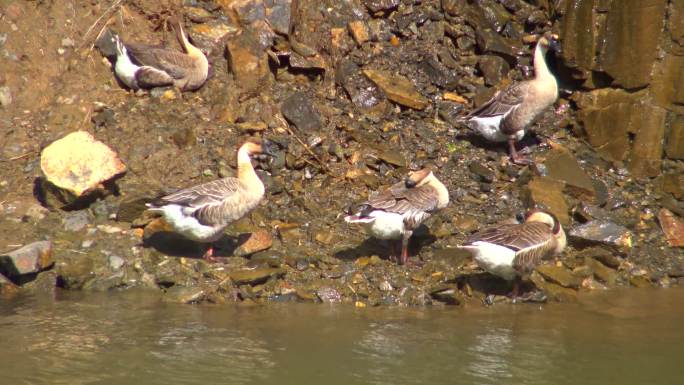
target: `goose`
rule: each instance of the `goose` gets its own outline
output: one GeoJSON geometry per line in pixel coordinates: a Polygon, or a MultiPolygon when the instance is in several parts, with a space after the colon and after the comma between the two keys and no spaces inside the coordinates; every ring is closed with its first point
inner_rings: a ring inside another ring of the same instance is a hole
{"type": "Polygon", "coordinates": [[[536,117],[557,100],[558,96],[558,85],[556,79],[549,69],[545,59],[546,54],[549,49],[560,51],[559,36],[547,33],[538,40],[534,52],[533,63],[535,74],[534,78],[513,84],[503,90],[499,91],[488,101],[462,119],[469,127],[480,134],[488,140],[496,142],[508,142],[511,161],[515,164],[524,165],[531,163],[529,159],[519,155],[515,147],[515,143],[524,137],[526,128],[536,117]]]}
{"type": "Polygon", "coordinates": [[[130,42],[124,43],[118,35],[114,35],[117,57],[115,67],[115,72],[118,78],[128,87],[133,89],[174,86],[183,91],[193,91],[198,89],[206,82],[209,68],[208,60],[202,51],[190,43],[181,23],[177,20],[175,28],[176,35],[185,52],[181,52],[162,47],[130,42]]]}
{"type": "Polygon", "coordinates": [[[513,281],[513,290],[511,296],[515,299],[518,295],[521,277],[531,273],[533,269],[543,261],[561,253],[567,245],[565,233],[556,216],[546,210],[534,209],[526,213],[524,222],[519,224],[501,224],[476,233],[469,237],[460,248],[464,249],[471,253],[476,263],[485,270],[508,281],[513,281]]]}
{"type": "Polygon", "coordinates": [[[439,181],[429,168],[424,169],[410,173],[404,181],[395,184],[386,190],[371,195],[368,200],[357,206],[355,213],[345,216],[345,222],[361,224],[373,236],[379,239],[390,240],[401,239],[402,250],[400,264],[406,264],[408,260],[408,243],[413,231],[436,211],[447,206],[449,202],[449,194],[443,183],[439,181]]]}
{"type": "MultiPolygon", "coordinates": [[[[241,218],[257,206],[265,195],[265,188],[255,171],[251,163],[250,156],[256,154],[274,155],[274,144],[267,140],[254,139],[244,143],[239,149],[237,156],[237,177],[228,177],[181,190],[165,196],[147,204],[148,210],[153,213],[160,214],[169,225],[178,233],[194,241],[204,243],[211,243],[217,241],[223,234],[223,230],[231,223],[241,218]]],[[[203,257],[207,260],[213,260],[213,246],[210,246],[203,257]]]]}

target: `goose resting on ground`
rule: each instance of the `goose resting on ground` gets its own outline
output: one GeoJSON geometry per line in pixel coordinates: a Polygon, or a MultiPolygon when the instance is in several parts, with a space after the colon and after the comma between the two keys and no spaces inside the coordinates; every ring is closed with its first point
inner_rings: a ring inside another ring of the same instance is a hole
{"type": "Polygon", "coordinates": [[[508,281],[514,281],[512,296],[515,299],[518,295],[521,276],[531,273],[537,265],[541,264],[543,260],[550,258],[562,252],[566,245],[566,235],[557,218],[550,212],[538,209],[534,209],[527,212],[525,221],[520,224],[501,224],[476,233],[469,237],[461,248],[469,251],[478,265],[485,270],[508,281]]]}
{"type": "Polygon", "coordinates": [[[345,221],[349,223],[357,223],[363,225],[371,235],[377,238],[389,240],[401,239],[402,249],[400,263],[405,264],[408,260],[408,241],[415,229],[435,212],[447,206],[449,202],[449,194],[446,188],[434,175],[430,169],[426,168],[419,171],[413,172],[404,180],[381,192],[371,195],[367,201],[360,204],[354,214],[345,216],[345,221]]]}
{"type": "Polygon", "coordinates": [[[129,42],[125,44],[117,34],[114,38],[117,52],[115,71],[118,78],[127,86],[132,89],[174,86],[183,91],[193,91],[199,89],[207,80],[209,66],[207,58],[202,51],[190,43],[179,20],[174,27],[177,38],[185,52],[181,52],[163,47],[129,42]]]}
{"type": "Polygon", "coordinates": [[[549,49],[559,51],[558,35],[547,33],[539,39],[535,48],[533,62],[535,75],[533,79],[512,84],[507,88],[498,92],[487,102],[463,118],[467,125],[490,141],[499,142],[508,141],[511,160],[516,164],[530,164],[529,159],[520,156],[516,151],[515,143],[524,137],[526,128],[536,117],[557,100],[558,96],[558,86],[556,78],[551,74],[545,59],[545,55],[549,49]]]}
{"type": "MultiPolygon", "coordinates": [[[[241,218],[257,206],[263,198],[265,191],[263,184],[257,175],[251,163],[250,156],[262,153],[273,156],[273,144],[265,139],[249,141],[243,144],[238,151],[237,162],[237,177],[228,177],[181,190],[148,204],[149,211],[161,214],[168,223],[180,234],[194,241],[205,243],[210,243],[219,239],[227,225],[241,218]]],[[[203,257],[208,260],[212,260],[213,248],[211,245],[203,257]]]]}

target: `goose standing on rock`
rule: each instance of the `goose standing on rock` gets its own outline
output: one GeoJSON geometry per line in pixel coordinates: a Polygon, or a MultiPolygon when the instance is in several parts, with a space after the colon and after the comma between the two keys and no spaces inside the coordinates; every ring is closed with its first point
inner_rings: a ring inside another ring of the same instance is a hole
{"type": "MultiPolygon", "coordinates": [[[[264,196],[265,188],[252,166],[250,156],[256,154],[274,155],[274,144],[267,140],[256,140],[245,142],[240,148],[237,157],[237,177],[228,177],[181,190],[161,198],[147,205],[151,212],[161,214],[165,220],[180,234],[196,242],[209,243],[217,241],[223,234],[223,230],[231,223],[241,218],[257,206],[264,196]]],[[[212,260],[213,248],[211,245],[203,257],[208,260],[212,260]]]]}
{"type": "Polygon", "coordinates": [[[183,91],[193,91],[199,89],[207,81],[209,66],[207,58],[201,50],[190,43],[180,21],[176,21],[174,27],[177,38],[185,52],[181,52],[164,47],[135,43],[124,43],[118,35],[114,36],[116,47],[117,57],[115,67],[115,72],[118,78],[127,86],[132,89],[149,88],[169,86],[174,86],[183,91]]]}
{"type": "Polygon", "coordinates": [[[547,33],[538,40],[534,52],[533,63],[535,74],[533,79],[512,84],[507,88],[498,92],[487,102],[469,114],[463,119],[467,125],[490,141],[501,142],[508,142],[511,161],[516,164],[529,164],[530,160],[519,155],[515,147],[516,142],[524,137],[526,128],[536,117],[557,100],[558,96],[558,87],[557,80],[549,70],[545,57],[548,50],[560,51],[559,37],[554,34],[547,33]]]}
{"type": "Polygon", "coordinates": [[[527,212],[525,221],[520,224],[503,224],[483,230],[469,237],[461,248],[469,251],[478,265],[485,270],[506,280],[515,282],[511,295],[514,299],[518,296],[521,277],[530,273],[544,260],[561,253],[566,246],[566,235],[556,216],[546,210],[534,209],[527,212]]]}
{"type": "Polygon", "coordinates": [[[345,221],[349,223],[357,223],[363,225],[371,235],[377,238],[388,240],[401,239],[402,249],[400,263],[405,265],[408,260],[408,243],[413,231],[436,211],[447,206],[449,202],[449,194],[444,184],[437,179],[430,169],[426,168],[410,173],[406,179],[381,192],[371,195],[368,200],[360,204],[354,214],[345,216],[345,221]]]}

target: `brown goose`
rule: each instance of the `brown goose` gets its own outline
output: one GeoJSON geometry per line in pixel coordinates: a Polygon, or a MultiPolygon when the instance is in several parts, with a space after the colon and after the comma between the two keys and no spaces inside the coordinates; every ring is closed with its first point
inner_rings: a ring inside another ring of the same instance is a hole
{"type": "Polygon", "coordinates": [[[185,52],[181,52],[163,47],[136,43],[123,43],[118,35],[114,37],[117,50],[117,58],[115,66],[115,72],[118,78],[131,89],[160,87],[173,85],[182,91],[193,91],[198,89],[206,82],[209,67],[207,58],[202,51],[190,43],[181,23],[177,21],[174,28],[178,39],[185,52]]]}
{"type": "Polygon", "coordinates": [[[461,248],[469,251],[478,265],[489,272],[510,281],[514,281],[512,296],[517,297],[519,289],[520,277],[529,273],[544,260],[552,257],[562,252],[566,245],[566,238],[564,230],[555,216],[546,210],[534,209],[527,212],[525,222],[521,224],[503,224],[478,232],[467,239],[461,248]]]}
{"type": "MultiPolygon", "coordinates": [[[[263,184],[257,175],[251,163],[250,155],[263,153],[269,155],[273,155],[273,144],[266,140],[254,140],[244,143],[239,149],[237,159],[238,170],[237,177],[228,177],[181,190],[161,198],[154,202],[147,205],[150,211],[161,214],[168,223],[180,234],[196,242],[210,243],[219,239],[227,225],[239,219],[257,206],[264,196],[265,189],[263,184]]],[[[209,248],[203,258],[212,260],[213,246],[209,248]]]]}
{"type": "Polygon", "coordinates": [[[534,53],[533,63],[536,76],[533,79],[512,84],[507,88],[498,92],[487,102],[477,109],[468,114],[464,119],[469,126],[490,141],[501,142],[508,141],[511,160],[517,164],[529,164],[530,160],[519,155],[516,150],[515,143],[523,138],[527,126],[542,112],[556,101],[558,97],[558,86],[556,78],[550,72],[545,59],[548,49],[559,50],[558,35],[547,33],[538,40],[534,53]]]}
{"type": "Polygon", "coordinates": [[[371,235],[380,239],[402,239],[402,249],[400,263],[405,264],[408,260],[408,243],[413,231],[425,220],[438,210],[447,206],[449,202],[449,194],[446,188],[434,175],[430,169],[426,168],[419,171],[413,172],[404,180],[381,192],[371,195],[367,201],[360,204],[354,214],[345,216],[345,221],[349,223],[358,223],[364,226],[371,235]]]}

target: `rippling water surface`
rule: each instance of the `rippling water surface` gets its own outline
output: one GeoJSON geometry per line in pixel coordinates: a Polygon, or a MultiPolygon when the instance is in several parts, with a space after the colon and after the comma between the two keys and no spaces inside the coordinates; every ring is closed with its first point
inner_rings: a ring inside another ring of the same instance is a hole
{"type": "Polygon", "coordinates": [[[257,307],[165,304],[155,292],[91,293],[58,292],[56,298],[26,297],[0,303],[0,384],[399,384],[681,384],[684,349],[684,289],[661,290],[627,290],[583,295],[579,304],[471,306],[465,309],[366,308],[358,309],[345,305],[282,304],[257,307]]]}

